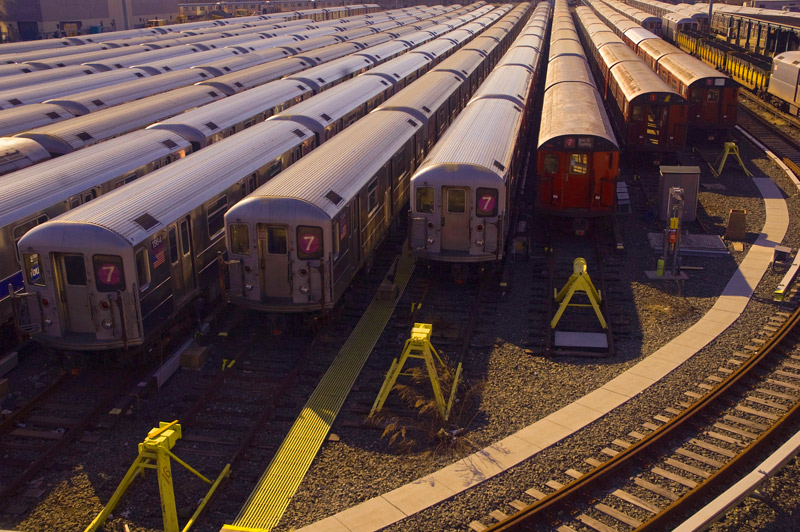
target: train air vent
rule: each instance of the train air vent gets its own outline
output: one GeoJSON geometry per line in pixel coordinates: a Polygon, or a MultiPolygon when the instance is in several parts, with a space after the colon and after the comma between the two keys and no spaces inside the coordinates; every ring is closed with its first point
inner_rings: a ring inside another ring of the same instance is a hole
{"type": "Polygon", "coordinates": [[[381,83],[386,86],[387,84],[388,86],[388,82],[387,82],[383,80],[381,80],[381,83]]]}
{"type": "Polygon", "coordinates": [[[206,123],[205,122],[205,126],[209,128],[211,131],[215,130],[219,128],[213,121],[210,121],[206,123]]]}
{"type": "Polygon", "coordinates": [[[513,107],[515,107],[513,108],[519,112],[521,112],[521,108],[517,107],[519,106],[514,105],[513,107]]]}
{"type": "Polygon", "coordinates": [[[93,138],[89,133],[85,132],[82,132],[76,135],[79,139],[83,141],[87,141],[93,139],[93,138]]]}
{"type": "Polygon", "coordinates": [[[331,190],[324,196],[328,199],[335,204],[338,205],[343,199],[342,197],[332,190],[331,190]]]}
{"type": "Polygon", "coordinates": [[[243,85],[241,82],[235,82],[234,85],[240,88],[244,86],[243,85]]]}
{"type": "Polygon", "coordinates": [[[200,74],[200,76],[204,78],[207,77],[207,74],[203,72],[198,73],[200,74]]]}
{"type": "Polygon", "coordinates": [[[14,98],[14,99],[7,100],[10,101],[8,102],[15,106],[22,105],[22,101],[21,101],[18,99],[14,98]]]}
{"type": "Polygon", "coordinates": [[[219,95],[214,91],[209,91],[208,94],[213,97],[217,97],[219,95]]]}
{"type": "Polygon", "coordinates": [[[104,105],[104,103],[102,100],[98,99],[92,101],[93,104],[99,107],[104,105]]]}
{"type": "Polygon", "coordinates": [[[316,79],[321,83],[325,83],[325,80],[323,78],[319,77],[316,79]]]}
{"type": "Polygon", "coordinates": [[[429,113],[431,112],[429,108],[426,106],[422,106],[422,108],[425,112],[429,113]]]}
{"type": "Polygon", "coordinates": [[[143,75],[145,74],[138,72],[137,72],[136,71],[135,76],[140,78],[145,76],[143,75]]]}
{"type": "Polygon", "coordinates": [[[148,230],[154,227],[160,223],[149,213],[145,213],[132,220],[137,224],[144,229],[148,230]]]}
{"type": "Polygon", "coordinates": [[[93,71],[88,69],[83,71],[85,72],[83,73],[86,73],[88,75],[92,74],[95,72],[93,71]]]}
{"type": "Polygon", "coordinates": [[[27,68],[23,68],[22,71],[24,73],[30,73],[31,71],[31,70],[27,68]]]}
{"type": "Polygon", "coordinates": [[[791,63],[794,65],[800,64],[800,61],[796,60],[791,63]]]}
{"type": "Polygon", "coordinates": [[[294,133],[295,134],[300,138],[304,138],[305,136],[305,135],[301,130],[297,129],[293,130],[294,133]]]}
{"type": "MultiPolygon", "coordinates": [[[[230,67],[223,67],[223,68],[226,72],[230,72],[231,68],[230,70],[230,67]]],[[[205,75],[202,76],[205,77],[205,75]]]]}
{"type": "Polygon", "coordinates": [[[394,72],[394,76],[398,79],[400,79],[400,78],[399,74],[395,73],[394,72]]]}
{"type": "Polygon", "coordinates": [[[407,121],[412,127],[416,127],[417,125],[417,123],[411,119],[408,119],[407,121]]]}
{"type": "Polygon", "coordinates": [[[56,119],[61,117],[62,116],[55,112],[50,112],[45,115],[52,119],[56,119]]]}
{"type": "Polygon", "coordinates": [[[501,170],[501,171],[505,171],[505,166],[496,160],[494,162],[494,166],[501,170]]]}
{"type": "Polygon", "coordinates": [[[331,117],[325,113],[322,113],[321,116],[324,120],[329,121],[331,120],[331,117]]]}
{"type": "Polygon", "coordinates": [[[171,71],[171,68],[167,66],[163,66],[162,68],[166,71],[171,71]]]}
{"type": "Polygon", "coordinates": [[[62,67],[66,66],[65,65],[64,63],[58,63],[57,66],[62,67]]]}
{"type": "Polygon", "coordinates": [[[163,141],[162,140],[162,144],[166,146],[167,148],[171,149],[176,147],[177,145],[175,142],[169,139],[167,139],[163,141]]]}

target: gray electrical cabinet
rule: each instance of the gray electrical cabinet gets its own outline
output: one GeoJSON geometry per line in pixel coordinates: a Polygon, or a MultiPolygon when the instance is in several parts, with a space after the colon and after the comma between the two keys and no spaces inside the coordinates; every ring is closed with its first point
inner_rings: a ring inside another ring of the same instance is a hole
{"type": "Polygon", "coordinates": [[[665,221],[669,218],[668,206],[670,187],[677,187],[683,188],[684,192],[684,205],[682,221],[695,221],[697,212],[697,202],[699,186],[700,168],[696,166],[659,166],[660,170],[658,200],[658,211],[660,220],[665,221]]]}

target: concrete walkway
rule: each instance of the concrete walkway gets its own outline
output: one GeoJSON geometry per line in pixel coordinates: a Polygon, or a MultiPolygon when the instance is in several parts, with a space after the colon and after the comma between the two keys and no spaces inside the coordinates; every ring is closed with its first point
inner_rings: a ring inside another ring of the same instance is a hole
{"type": "Polygon", "coordinates": [[[701,319],[683,333],[631,368],[584,397],[488,447],[427,476],[300,529],[304,532],[371,532],[390,525],[443,501],[476,485],[514,466],[576,432],[647,389],[711,342],[740,316],[764,273],[772,261],[774,247],[780,244],[787,230],[789,219],[786,203],[778,187],[769,178],[753,178],[766,203],[766,220],[761,233],[713,306],[701,319]]]}

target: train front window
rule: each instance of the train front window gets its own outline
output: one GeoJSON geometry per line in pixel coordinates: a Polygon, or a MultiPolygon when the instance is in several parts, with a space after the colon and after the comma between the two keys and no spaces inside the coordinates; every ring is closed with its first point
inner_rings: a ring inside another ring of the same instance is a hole
{"type": "Polygon", "coordinates": [[[632,111],[632,119],[635,121],[641,121],[645,119],[645,111],[642,105],[634,105],[632,111]]]}
{"type": "Polygon", "coordinates": [[[83,255],[64,255],[63,260],[64,269],[67,285],[86,285],[87,279],[83,255]]]}
{"type": "Polygon", "coordinates": [[[283,227],[273,226],[267,228],[267,246],[269,254],[286,254],[288,250],[287,239],[287,230],[283,227]]]}
{"type": "Polygon", "coordinates": [[[557,173],[558,169],[558,156],[554,154],[545,154],[543,162],[543,172],[547,174],[553,174],[557,173]]]}
{"type": "Polygon", "coordinates": [[[449,189],[447,192],[447,212],[457,214],[466,212],[466,189],[449,189]]]}
{"type": "Polygon", "coordinates": [[[117,256],[103,255],[93,255],[93,264],[95,276],[96,287],[99,292],[112,292],[121,291],[125,289],[124,277],[121,257],[117,256]]]}
{"type": "Polygon", "coordinates": [[[40,261],[40,255],[37,253],[23,253],[23,265],[28,283],[35,286],[45,286],[45,281],[40,261]]]}
{"type": "Polygon", "coordinates": [[[420,213],[431,214],[434,212],[434,187],[416,187],[416,211],[420,213]]]}
{"type": "Polygon", "coordinates": [[[249,230],[249,226],[246,224],[232,224],[229,226],[230,240],[230,245],[231,253],[235,254],[246,255],[250,255],[249,230]]]}
{"type": "Polygon", "coordinates": [[[578,153],[576,154],[570,154],[570,164],[569,173],[573,175],[584,175],[588,173],[588,154],[582,153],[578,153]]]}
{"type": "Polygon", "coordinates": [[[478,188],[476,194],[476,214],[480,217],[487,217],[496,216],[498,211],[498,193],[497,189],[487,188],[478,188]]]}
{"type": "Polygon", "coordinates": [[[142,248],[137,251],[135,258],[137,274],[137,279],[140,291],[144,291],[149,287],[150,281],[150,271],[149,256],[147,250],[142,248]]]}
{"type": "Polygon", "coordinates": [[[318,227],[298,226],[297,231],[297,250],[298,258],[302,260],[310,260],[321,259],[323,255],[322,236],[322,229],[318,227]]]}
{"type": "Polygon", "coordinates": [[[707,101],[710,102],[718,102],[720,98],[720,91],[717,89],[712,89],[708,91],[707,97],[707,101]]]}

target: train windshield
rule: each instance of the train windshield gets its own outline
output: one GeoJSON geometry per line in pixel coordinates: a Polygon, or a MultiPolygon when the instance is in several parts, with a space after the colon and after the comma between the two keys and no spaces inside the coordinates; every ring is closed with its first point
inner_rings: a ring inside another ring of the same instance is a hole
{"type": "Polygon", "coordinates": [[[498,193],[497,189],[485,188],[478,188],[476,195],[476,214],[481,217],[487,217],[496,216],[498,211],[498,193]]]}
{"type": "Polygon", "coordinates": [[[434,187],[416,187],[416,210],[420,213],[432,214],[434,211],[434,187]]]}
{"type": "Polygon", "coordinates": [[[121,257],[108,255],[93,255],[93,265],[96,283],[96,287],[99,292],[112,292],[121,291],[125,289],[124,277],[121,257]]]}
{"type": "Polygon", "coordinates": [[[229,227],[231,253],[245,255],[250,255],[249,228],[248,224],[231,224],[229,227]]]}
{"type": "Polygon", "coordinates": [[[318,227],[299,226],[297,229],[297,250],[298,258],[302,260],[310,260],[319,259],[323,257],[322,236],[322,229],[318,227]]]}
{"type": "Polygon", "coordinates": [[[23,253],[24,270],[25,270],[27,280],[29,284],[36,286],[45,286],[45,281],[40,262],[40,255],[37,253],[23,253]]]}

